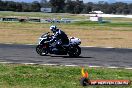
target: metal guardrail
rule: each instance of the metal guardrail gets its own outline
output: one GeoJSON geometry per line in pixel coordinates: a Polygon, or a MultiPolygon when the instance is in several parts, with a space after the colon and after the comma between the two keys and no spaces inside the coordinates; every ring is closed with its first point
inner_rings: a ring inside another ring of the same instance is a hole
{"type": "Polygon", "coordinates": [[[1,16],[0,21],[7,22],[32,22],[45,23],[70,23],[74,21],[71,20],[63,20],[49,19],[35,18],[24,18],[20,17],[22,18],[12,17],[2,17],[1,16]]]}

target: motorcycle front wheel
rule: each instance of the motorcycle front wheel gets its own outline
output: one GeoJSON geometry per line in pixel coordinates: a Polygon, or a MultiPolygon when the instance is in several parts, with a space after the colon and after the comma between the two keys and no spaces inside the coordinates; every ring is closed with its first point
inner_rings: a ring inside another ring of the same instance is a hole
{"type": "Polygon", "coordinates": [[[41,56],[46,56],[48,53],[47,47],[46,49],[43,45],[37,45],[36,50],[37,53],[41,56]]]}

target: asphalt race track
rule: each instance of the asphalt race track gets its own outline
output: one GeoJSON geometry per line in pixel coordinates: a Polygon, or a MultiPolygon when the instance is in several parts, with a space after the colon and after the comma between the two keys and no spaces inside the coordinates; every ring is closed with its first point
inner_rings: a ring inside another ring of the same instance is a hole
{"type": "Polygon", "coordinates": [[[82,47],[82,53],[80,57],[76,58],[71,58],[67,55],[68,56],[60,55],[62,56],[54,55],[44,56],[40,56],[36,53],[35,49],[35,45],[20,45],[4,44],[0,44],[0,62],[4,62],[21,63],[29,63],[46,64],[50,64],[67,65],[79,65],[84,66],[82,65],[89,66],[101,66],[110,67],[108,66],[115,67],[132,67],[132,49],[127,49],[109,48],[102,48],[92,47],[86,48],[82,47]]]}

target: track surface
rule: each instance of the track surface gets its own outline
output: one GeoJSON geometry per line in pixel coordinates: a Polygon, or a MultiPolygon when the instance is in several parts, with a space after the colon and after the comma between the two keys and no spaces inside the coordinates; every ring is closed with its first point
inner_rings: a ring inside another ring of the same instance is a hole
{"type": "Polygon", "coordinates": [[[93,47],[89,48],[82,48],[82,53],[80,57],[76,58],[71,58],[65,55],[61,56],[54,55],[44,56],[40,56],[36,53],[35,48],[35,46],[31,45],[18,45],[4,44],[0,44],[0,62],[5,62],[22,63],[29,63],[46,64],[51,64],[68,65],[78,65],[98,66],[102,66],[109,67],[107,66],[124,67],[132,67],[132,49],[126,49],[110,48],[112,49],[104,48],[97,48],[93,47]]]}

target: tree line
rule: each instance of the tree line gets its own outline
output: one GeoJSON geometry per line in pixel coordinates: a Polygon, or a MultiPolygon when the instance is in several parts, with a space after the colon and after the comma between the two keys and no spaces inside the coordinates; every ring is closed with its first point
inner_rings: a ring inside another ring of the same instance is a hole
{"type": "Polygon", "coordinates": [[[44,0],[39,1],[41,2],[35,1],[34,1],[31,3],[20,2],[8,1],[4,1],[0,0],[0,11],[8,11],[25,12],[40,12],[40,8],[44,7],[45,8],[49,7],[52,8],[52,12],[55,13],[70,13],[77,14],[84,13],[88,13],[92,11],[96,11],[99,10],[107,14],[132,14],[132,3],[127,3],[119,2],[113,3],[109,3],[101,1],[97,3],[93,3],[91,2],[85,3],[81,2],[78,0],[74,1],[68,0],[48,0],[50,1],[44,0]]]}

